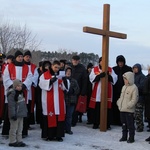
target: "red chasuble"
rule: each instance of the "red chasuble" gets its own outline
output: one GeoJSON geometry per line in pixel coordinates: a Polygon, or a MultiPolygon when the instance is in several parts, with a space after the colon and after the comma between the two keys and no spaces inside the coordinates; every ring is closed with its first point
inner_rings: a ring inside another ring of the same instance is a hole
{"type": "MultiPolygon", "coordinates": [[[[11,80],[15,80],[16,78],[16,66],[12,63],[11,62],[8,66],[9,74],[10,74],[10,78],[11,80]]],[[[22,82],[24,82],[27,77],[29,69],[27,65],[24,64],[22,67],[22,82]]],[[[27,104],[27,90],[24,90],[25,98],[27,104]]]]}
{"type": "MultiPolygon", "coordinates": [[[[90,101],[89,106],[91,108],[95,108],[96,104],[96,95],[101,93],[97,92],[97,89],[99,82],[95,82],[92,92],[90,101]]],[[[107,103],[107,107],[110,108],[112,107],[112,87],[111,82],[108,82],[108,96],[107,103]]],[[[95,75],[97,75],[101,73],[99,67],[97,66],[93,68],[94,70],[95,75]]],[[[112,68],[108,67],[108,71],[111,72],[112,72],[112,68]]]]}
{"type": "MultiPolygon", "coordinates": [[[[55,114],[54,102],[55,103],[54,99],[54,95],[55,93],[53,85],[52,84],[52,89],[51,87],[50,91],[47,91],[47,109],[48,123],[48,127],[56,127],[57,125],[57,118],[55,117],[58,117],[58,121],[64,121],[65,119],[65,109],[64,94],[62,89],[61,88],[62,80],[60,79],[58,79],[58,95],[59,103],[58,110],[59,108],[59,112],[58,116],[57,114],[55,114]]],[[[50,73],[48,72],[50,71],[48,71],[44,73],[44,79],[51,79],[52,77],[50,73]]]]}

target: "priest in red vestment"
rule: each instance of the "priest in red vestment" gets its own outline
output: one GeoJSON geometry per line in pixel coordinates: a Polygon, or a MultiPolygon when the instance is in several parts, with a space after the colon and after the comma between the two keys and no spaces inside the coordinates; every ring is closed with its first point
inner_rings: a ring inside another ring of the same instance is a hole
{"type": "MultiPolygon", "coordinates": [[[[102,57],[100,57],[99,61],[99,65],[94,67],[91,72],[89,76],[90,80],[92,84],[92,91],[91,98],[89,103],[89,107],[92,108],[93,116],[93,129],[95,129],[99,128],[100,120],[100,111],[101,95],[101,78],[105,77],[106,73],[104,72],[102,72],[102,57]]],[[[111,129],[110,125],[111,123],[111,112],[112,96],[112,85],[116,83],[117,79],[117,75],[114,72],[112,68],[108,67],[108,73],[107,71],[108,77],[108,97],[107,102],[108,106],[107,121],[107,129],[111,129]]]]}
{"type": "MultiPolygon", "coordinates": [[[[28,121],[29,125],[30,125],[35,124],[34,110],[35,102],[35,87],[37,87],[38,77],[39,75],[37,70],[37,66],[31,62],[31,60],[32,56],[30,51],[29,50],[25,52],[23,56],[24,62],[27,66],[28,64],[29,69],[32,74],[32,82],[31,86],[28,91],[27,94],[28,108],[27,106],[28,110],[28,121]]],[[[29,130],[31,127],[29,126],[29,130]]]]}
{"type": "Polygon", "coordinates": [[[42,134],[42,138],[49,141],[54,140],[56,140],[60,142],[63,141],[62,137],[64,137],[64,127],[65,115],[66,111],[65,110],[65,106],[64,95],[63,90],[68,90],[65,86],[62,79],[57,76],[60,66],[60,62],[55,60],[51,66],[50,70],[49,70],[45,72],[40,76],[39,85],[42,90],[42,110],[43,115],[42,134]]]}
{"type": "MultiPolygon", "coordinates": [[[[27,104],[27,92],[31,86],[32,80],[31,81],[32,75],[28,67],[23,61],[23,53],[21,51],[17,50],[15,54],[15,61],[14,59],[13,63],[8,64],[5,69],[3,75],[3,82],[5,90],[6,93],[13,84],[13,82],[15,79],[19,79],[22,83],[23,81],[22,90],[24,91],[26,102],[27,104]]],[[[4,122],[2,131],[2,135],[8,135],[9,131],[9,126],[10,128],[9,122],[5,122],[5,119],[4,122]]],[[[28,134],[27,118],[24,118],[24,119],[23,136],[27,136],[28,134]]],[[[6,96],[5,100],[6,98],[5,102],[7,102],[6,96]]],[[[8,114],[5,116],[8,117],[8,114]]]]}

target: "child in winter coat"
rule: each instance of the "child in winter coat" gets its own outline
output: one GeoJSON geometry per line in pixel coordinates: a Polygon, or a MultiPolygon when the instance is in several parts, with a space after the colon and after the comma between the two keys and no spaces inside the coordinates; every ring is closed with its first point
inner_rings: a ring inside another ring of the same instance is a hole
{"type": "Polygon", "coordinates": [[[13,88],[9,89],[8,94],[7,92],[8,106],[8,112],[10,124],[9,137],[9,146],[16,147],[22,147],[26,146],[26,144],[22,142],[22,138],[23,122],[23,118],[26,117],[27,117],[27,109],[24,96],[23,95],[22,86],[22,82],[19,80],[17,79],[13,81],[13,88]]]}
{"type": "Polygon", "coordinates": [[[136,85],[134,83],[134,73],[130,72],[127,72],[123,74],[123,77],[125,85],[123,86],[120,97],[117,102],[118,107],[120,111],[120,117],[122,125],[122,138],[118,141],[122,142],[123,141],[127,141],[127,143],[133,143],[134,141],[135,131],[134,122],[134,118],[135,106],[138,100],[139,95],[138,94],[138,89],[136,85]],[[128,136],[128,131],[129,133],[129,139],[128,136]]]}
{"type": "Polygon", "coordinates": [[[63,77],[63,79],[64,83],[68,90],[67,92],[65,89],[64,93],[66,106],[66,111],[65,126],[65,133],[70,134],[70,135],[74,133],[71,131],[72,115],[74,111],[77,100],[77,94],[79,94],[79,87],[77,81],[73,78],[71,76],[72,72],[72,68],[71,67],[67,67],[65,71],[65,77],[63,77]]]}

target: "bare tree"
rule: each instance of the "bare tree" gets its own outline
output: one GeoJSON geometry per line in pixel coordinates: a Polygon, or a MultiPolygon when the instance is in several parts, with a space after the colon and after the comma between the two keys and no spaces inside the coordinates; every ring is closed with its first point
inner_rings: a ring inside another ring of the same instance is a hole
{"type": "Polygon", "coordinates": [[[33,50],[37,50],[41,43],[41,41],[38,41],[36,40],[37,36],[32,34],[32,32],[28,29],[26,25],[20,26],[22,25],[16,25],[11,23],[7,21],[8,22],[2,22],[0,25],[0,51],[5,54],[9,51],[14,48],[28,49],[33,50]]]}

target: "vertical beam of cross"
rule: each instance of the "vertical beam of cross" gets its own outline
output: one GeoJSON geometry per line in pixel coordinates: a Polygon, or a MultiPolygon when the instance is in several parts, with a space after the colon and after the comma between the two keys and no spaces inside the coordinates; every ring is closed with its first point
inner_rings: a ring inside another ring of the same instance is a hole
{"type": "MultiPolygon", "coordinates": [[[[126,34],[110,31],[109,32],[110,18],[110,5],[108,4],[104,4],[103,15],[103,29],[99,29],[88,27],[83,27],[83,32],[85,32],[95,34],[104,36],[102,38],[102,71],[106,73],[107,73],[108,69],[109,50],[109,37],[119,38],[122,39],[126,39],[127,37],[127,35],[126,34]]],[[[107,108],[108,90],[108,76],[105,76],[107,77],[101,79],[101,100],[100,122],[100,131],[106,131],[107,129],[107,108]]]]}

